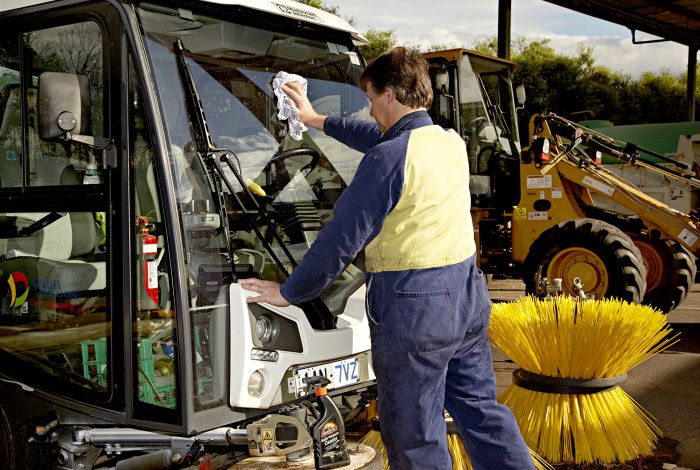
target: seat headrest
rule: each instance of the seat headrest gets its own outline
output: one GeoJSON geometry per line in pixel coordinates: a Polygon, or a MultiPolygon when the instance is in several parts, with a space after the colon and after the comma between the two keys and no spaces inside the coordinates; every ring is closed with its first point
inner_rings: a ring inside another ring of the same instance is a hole
{"type": "MultiPolygon", "coordinates": [[[[13,238],[7,240],[6,257],[31,256],[53,259],[54,260],[65,260],[70,258],[72,249],[72,229],[69,214],[65,214],[45,227],[29,236],[13,238]]],[[[26,226],[31,225],[31,222],[36,222],[50,214],[42,211],[42,213],[8,213],[7,216],[16,216],[26,221],[26,226]]]]}
{"type": "Polygon", "coordinates": [[[75,257],[93,253],[98,245],[102,238],[101,232],[96,223],[93,213],[87,212],[72,212],[70,216],[72,231],[72,242],[71,257],[75,257]]]}

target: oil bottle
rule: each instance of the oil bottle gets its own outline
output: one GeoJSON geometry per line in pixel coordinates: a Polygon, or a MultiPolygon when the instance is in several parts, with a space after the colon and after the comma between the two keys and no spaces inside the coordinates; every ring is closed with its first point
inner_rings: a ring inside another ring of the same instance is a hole
{"type": "Polygon", "coordinates": [[[323,377],[313,377],[306,382],[315,388],[319,415],[311,430],[314,443],[314,450],[315,468],[319,470],[332,469],[349,465],[350,459],[346,444],[343,419],[336,405],[327,394],[327,388],[324,386],[331,382],[323,377]]]}

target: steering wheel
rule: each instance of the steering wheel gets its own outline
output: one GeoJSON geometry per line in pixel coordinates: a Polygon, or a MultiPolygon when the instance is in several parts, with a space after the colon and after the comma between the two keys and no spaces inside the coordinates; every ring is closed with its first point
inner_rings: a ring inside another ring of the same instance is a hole
{"type": "Polygon", "coordinates": [[[464,129],[469,131],[470,132],[478,132],[478,131],[482,125],[483,127],[485,120],[486,122],[486,117],[482,116],[480,116],[473,119],[466,123],[464,127],[464,129]]]}
{"type": "Polygon", "coordinates": [[[292,180],[283,162],[289,158],[305,155],[311,157],[310,163],[302,167],[300,171],[308,169],[309,173],[317,167],[320,159],[320,154],[315,149],[304,147],[286,150],[279,152],[272,157],[265,166],[263,170],[266,175],[266,186],[275,188],[276,192],[280,190],[285,185],[277,185],[272,179],[271,168],[274,163],[277,174],[283,177],[285,184],[292,180]]]}
{"type": "Polygon", "coordinates": [[[302,171],[307,168],[311,171],[316,168],[320,159],[320,154],[314,149],[306,147],[300,147],[302,148],[291,149],[279,152],[273,156],[267,164],[265,168],[269,168],[271,164],[281,162],[289,158],[302,155],[307,155],[311,157],[311,161],[301,169],[302,171]]]}

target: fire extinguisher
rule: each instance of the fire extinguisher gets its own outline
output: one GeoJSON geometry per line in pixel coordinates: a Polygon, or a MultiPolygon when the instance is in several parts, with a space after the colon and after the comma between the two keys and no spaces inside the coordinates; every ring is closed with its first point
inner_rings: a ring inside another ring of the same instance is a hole
{"type": "Polygon", "coordinates": [[[157,268],[157,237],[149,232],[153,227],[146,217],[139,216],[137,219],[137,247],[141,269],[141,276],[143,279],[141,285],[147,296],[139,295],[139,307],[142,311],[159,307],[159,298],[157,268]],[[146,296],[153,301],[156,305],[149,305],[146,296]]]}

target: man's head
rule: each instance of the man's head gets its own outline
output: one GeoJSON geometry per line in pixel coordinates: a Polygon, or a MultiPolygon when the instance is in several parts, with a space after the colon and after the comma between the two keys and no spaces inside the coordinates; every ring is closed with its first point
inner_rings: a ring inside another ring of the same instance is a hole
{"type": "Polygon", "coordinates": [[[369,63],[360,78],[361,86],[366,92],[372,104],[371,113],[379,125],[383,133],[406,114],[416,110],[429,108],[433,97],[427,62],[418,52],[409,50],[403,47],[396,47],[379,56],[369,63]]]}

